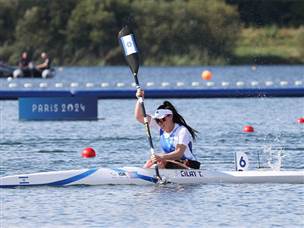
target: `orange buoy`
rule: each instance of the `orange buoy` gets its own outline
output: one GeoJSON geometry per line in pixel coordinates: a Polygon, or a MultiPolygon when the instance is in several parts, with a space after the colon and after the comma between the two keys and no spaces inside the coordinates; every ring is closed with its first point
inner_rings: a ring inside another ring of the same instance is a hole
{"type": "Polygon", "coordinates": [[[90,147],[86,148],[82,151],[82,157],[87,158],[95,157],[96,155],[96,153],[94,149],[90,147]]]}
{"type": "Polygon", "coordinates": [[[202,72],[201,77],[203,80],[211,80],[212,78],[212,73],[210,71],[206,70],[202,72]]]}
{"type": "Polygon", "coordinates": [[[252,126],[248,125],[244,127],[243,130],[244,132],[251,133],[249,132],[254,132],[254,128],[252,126]]]}
{"type": "Polygon", "coordinates": [[[301,124],[304,124],[304,117],[302,117],[298,119],[297,122],[301,124]]]}

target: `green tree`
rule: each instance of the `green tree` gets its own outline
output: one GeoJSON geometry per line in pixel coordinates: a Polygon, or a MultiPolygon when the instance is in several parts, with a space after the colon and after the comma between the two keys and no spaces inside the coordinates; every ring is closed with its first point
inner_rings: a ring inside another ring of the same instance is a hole
{"type": "Polygon", "coordinates": [[[247,26],[257,26],[276,25],[280,27],[283,26],[294,26],[298,27],[304,24],[304,0],[256,0],[252,1],[236,0],[225,0],[229,4],[237,5],[240,16],[241,21],[247,26]]]}
{"type": "Polygon", "coordinates": [[[300,32],[297,38],[297,41],[299,45],[300,49],[299,51],[302,59],[304,59],[304,44],[303,46],[304,42],[304,27],[303,25],[300,29],[300,32]]]}
{"type": "Polygon", "coordinates": [[[138,31],[141,42],[141,46],[146,59],[154,63],[163,62],[167,64],[174,64],[170,60],[178,61],[182,64],[188,63],[197,64],[209,63],[222,56],[225,57],[230,55],[233,49],[233,45],[237,37],[237,31],[239,30],[238,15],[235,7],[228,7],[222,0],[207,0],[201,1],[197,0],[185,1],[180,0],[164,1],[146,1],[142,0],[135,4],[136,9],[136,21],[140,22],[140,26],[138,26],[138,31]]]}
{"type": "MultiPolygon", "coordinates": [[[[15,47],[16,51],[19,50],[18,55],[22,50],[26,50],[33,54],[33,58],[38,58],[40,52],[45,51],[51,56],[55,57],[57,63],[62,63],[65,56],[64,52],[66,44],[65,34],[66,24],[70,13],[74,6],[73,5],[75,1],[71,0],[62,1],[58,0],[53,0],[51,1],[38,1],[38,3],[33,2],[33,6],[28,8],[20,19],[17,24],[15,34],[16,40],[15,47]]],[[[12,58],[16,59],[16,53],[12,58]]]]}
{"type": "Polygon", "coordinates": [[[14,32],[18,19],[24,14],[22,13],[25,8],[26,7],[22,5],[21,6],[20,1],[16,0],[6,1],[8,0],[0,0],[0,60],[8,61],[10,57],[14,52],[15,35],[14,32]]]}
{"type": "Polygon", "coordinates": [[[68,52],[68,42],[66,38],[67,36],[67,31],[66,33],[68,21],[71,13],[78,1],[74,0],[51,0],[47,6],[48,8],[48,14],[50,19],[49,26],[49,31],[48,36],[50,36],[48,47],[45,47],[54,58],[55,56],[55,61],[59,64],[63,64],[65,59],[69,57],[71,53],[68,52]]]}
{"type": "Polygon", "coordinates": [[[80,62],[85,56],[89,64],[104,63],[111,62],[113,57],[113,50],[117,50],[117,42],[116,35],[122,24],[122,20],[129,15],[130,9],[130,1],[126,0],[123,1],[119,0],[106,0],[102,1],[92,0],[83,0],[77,5],[73,11],[68,23],[67,35],[67,39],[69,43],[69,50],[73,56],[72,63],[80,62]]]}
{"type": "Polygon", "coordinates": [[[224,0],[157,0],[153,1],[141,0],[48,0],[28,0],[24,1],[16,0],[0,0],[0,28],[0,41],[2,45],[0,49],[0,56],[15,64],[21,52],[27,49],[34,59],[38,58],[41,51],[47,51],[57,64],[86,64],[90,65],[103,64],[120,64],[124,61],[117,43],[117,33],[125,23],[131,24],[137,36],[141,53],[146,64],[205,64],[219,62],[226,62],[232,52],[240,26],[236,8],[226,4],[224,0]]]}

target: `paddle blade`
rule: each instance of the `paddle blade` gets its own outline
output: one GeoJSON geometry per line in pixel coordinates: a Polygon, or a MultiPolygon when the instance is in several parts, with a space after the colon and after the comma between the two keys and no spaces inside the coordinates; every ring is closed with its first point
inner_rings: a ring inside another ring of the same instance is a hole
{"type": "Polygon", "coordinates": [[[126,61],[130,68],[132,72],[132,73],[137,75],[139,67],[139,57],[138,50],[135,37],[134,35],[127,25],[126,24],[120,31],[118,35],[118,38],[120,46],[124,54],[126,61]]]}

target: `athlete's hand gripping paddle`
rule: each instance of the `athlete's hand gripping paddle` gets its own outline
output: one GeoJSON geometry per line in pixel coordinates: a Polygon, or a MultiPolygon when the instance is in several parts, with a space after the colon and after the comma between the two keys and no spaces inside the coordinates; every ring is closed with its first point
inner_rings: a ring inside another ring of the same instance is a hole
{"type": "MultiPolygon", "coordinates": [[[[135,83],[138,91],[140,88],[139,82],[137,77],[139,66],[139,57],[138,50],[135,37],[130,29],[126,24],[120,31],[118,35],[118,40],[125,57],[125,59],[131,70],[134,77],[135,83]]],[[[154,148],[152,139],[149,125],[144,104],[144,101],[142,97],[138,97],[138,101],[140,102],[144,119],[144,123],[146,130],[150,147],[151,154],[154,155],[154,148]]],[[[156,163],[155,167],[156,175],[159,180],[161,180],[158,167],[156,163]]]]}

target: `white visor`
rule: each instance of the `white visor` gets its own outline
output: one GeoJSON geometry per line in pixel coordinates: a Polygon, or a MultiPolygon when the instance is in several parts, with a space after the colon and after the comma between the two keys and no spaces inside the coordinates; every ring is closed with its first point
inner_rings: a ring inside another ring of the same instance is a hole
{"type": "Polygon", "coordinates": [[[155,111],[154,115],[152,115],[152,118],[155,119],[161,119],[169,115],[172,115],[173,114],[171,110],[167,109],[159,109],[155,111]]]}

